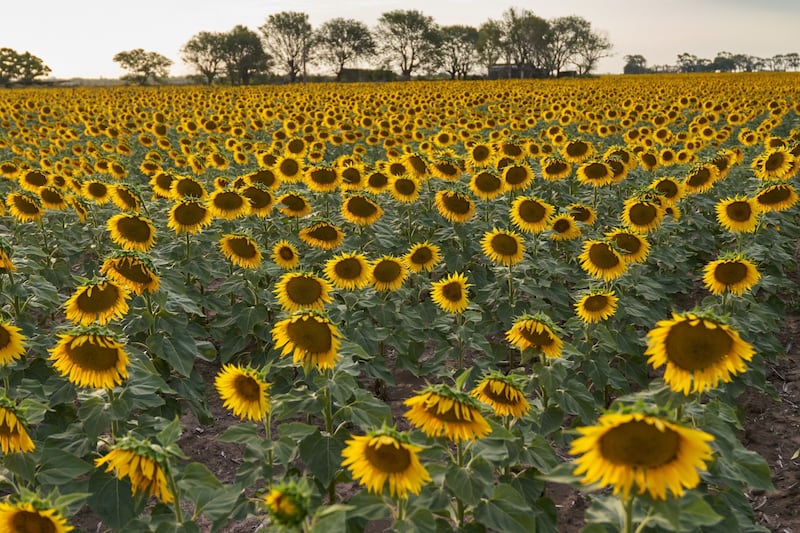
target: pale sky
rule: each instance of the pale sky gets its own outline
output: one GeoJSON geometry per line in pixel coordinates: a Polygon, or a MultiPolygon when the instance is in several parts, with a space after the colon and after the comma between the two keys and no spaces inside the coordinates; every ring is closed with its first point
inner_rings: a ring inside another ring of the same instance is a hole
{"type": "Polygon", "coordinates": [[[179,50],[192,36],[202,31],[228,31],[239,23],[255,31],[271,14],[283,11],[306,12],[314,29],[334,17],[355,18],[374,28],[382,13],[398,9],[417,9],[440,25],[464,24],[477,27],[488,19],[499,19],[509,7],[527,9],[546,19],[576,14],[591,22],[593,29],[606,35],[613,45],[613,56],[602,60],[596,73],[621,73],[625,54],[641,54],[649,65],[676,64],[678,54],[685,52],[711,60],[721,51],[764,57],[800,51],[800,0],[498,0],[486,2],[471,0],[405,0],[401,2],[382,0],[139,0],[120,2],[101,0],[3,0],[0,9],[2,24],[0,47],[9,47],[21,53],[27,51],[41,58],[52,70],[51,76],[57,78],[90,77],[117,78],[125,73],[111,58],[118,52],[138,48],[157,52],[173,60],[171,75],[186,74],[191,70],[181,62],[179,50]]]}

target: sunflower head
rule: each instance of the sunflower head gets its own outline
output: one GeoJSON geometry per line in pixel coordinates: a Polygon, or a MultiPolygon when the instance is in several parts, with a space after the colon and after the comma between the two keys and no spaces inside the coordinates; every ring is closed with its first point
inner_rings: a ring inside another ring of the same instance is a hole
{"type": "Polygon", "coordinates": [[[462,273],[453,273],[431,284],[431,298],[438,306],[446,312],[455,314],[463,312],[469,304],[468,295],[469,284],[466,276],[462,273]]]}
{"type": "Polygon", "coordinates": [[[0,447],[4,455],[17,452],[24,453],[31,452],[36,448],[28,433],[26,424],[18,408],[15,403],[4,395],[0,395],[0,447]]]}
{"type": "Polygon", "coordinates": [[[526,314],[516,318],[513,325],[506,333],[506,339],[521,352],[529,348],[540,351],[546,358],[557,358],[561,356],[563,348],[563,341],[557,336],[557,329],[552,320],[541,312],[533,314],[526,314]]]}
{"type": "Polygon", "coordinates": [[[742,253],[727,253],[707,264],[704,270],[703,280],[710,293],[719,295],[728,292],[740,296],[746,291],[750,289],[760,280],[761,276],[753,262],[742,253]]]}
{"type": "Polygon", "coordinates": [[[524,258],[525,248],[522,239],[516,232],[509,231],[494,229],[485,233],[481,241],[481,246],[485,255],[494,263],[509,266],[519,263],[524,258]]]}
{"type": "Polygon", "coordinates": [[[174,496],[167,480],[170,454],[165,447],[128,435],[118,439],[115,443],[103,457],[95,459],[95,467],[105,466],[105,472],[113,472],[118,479],[129,478],[133,494],[142,493],[150,496],[154,496],[163,503],[170,503],[174,501],[174,496]]]}
{"type": "Polygon", "coordinates": [[[456,442],[479,439],[485,437],[491,433],[491,428],[480,412],[480,405],[477,399],[444,384],[430,385],[403,403],[410,408],[403,416],[430,437],[443,437],[456,442]]]}
{"type": "Polygon", "coordinates": [[[53,366],[60,374],[79,387],[100,388],[111,389],[127,378],[129,358],[121,341],[112,332],[94,325],[93,327],[78,327],[58,335],[59,339],[56,345],[49,351],[51,355],[48,359],[53,362],[53,366]]]}
{"type": "Polygon", "coordinates": [[[441,250],[438,245],[430,244],[428,241],[412,245],[404,257],[408,269],[413,272],[430,271],[441,261],[441,250]]]}
{"type": "Polygon", "coordinates": [[[224,235],[219,242],[223,255],[234,264],[243,268],[252,269],[257,269],[260,264],[262,259],[262,255],[258,245],[253,238],[246,234],[242,233],[234,233],[224,235]]]}
{"type": "Polygon", "coordinates": [[[270,410],[268,390],[269,385],[262,373],[250,367],[245,367],[228,364],[221,369],[215,379],[215,386],[223,402],[223,406],[228,409],[236,416],[242,419],[257,421],[261,421],[270,410]]]}
{"type": "Polygon", "coordinates": [[[326,262],[324,270],[326,276],[336,288],[348,290],[361,289],[369,284],[371,275],[371,266],[368,260],[361,254],[357,252],[339,254],[326,262]]]}
{"type": "Polygon", "coordinates": [[[68,533],[74,529],[63,516],[63,511],[49,501],[41,498],[33,492],[27,491],[21,494],[16,501],[7,500],[0,503],[0,530],[12,533],[44,532],[59,533],[68,533]]]}
{"type": "Polygon", "coordinates": [[[593,323],[609,319],[615,314],[617,306],[618,298],[613,291],[602,289],[594,289],[581,296],[575,305],[576,313],[581,320],[586,323],[593,323]]]}
{"type": "Polygon", "coordinates": [[[27,341],[26,337],[22,334],[21,329],[0,319],[0,365],[4,366],[10,364],[19,359],[25,354],[27,341]]]}
{"type": "Polygon", "coordinates": [[[299,264],[300,260],[297,249],[293,244],[286,240],[281,240],[276,242],[272,249],[271,258],[276,265],[286,270],[290,270],[296,268],[299,264]]]}
{"type": "Polygon", "coordinates": [[[311,310],[303,310],[294,313],[289,317],[275,324],[272,330],[272,335],[276,349],[282,348],[281,356],[292,354],[294,363],[303,365],[304,369],[315,367],[319,370],[332,369],[339,357],[338,352],[340,334],[335,326],[326,316],[311,310]]]}
{"type": "Polygon", "coordinates": [[[102,325],[106,324],[115,319],[119,319],[127,313],[129,308],[128,301],[131,295],[125,286],[110,279],[99,278],[77,288],[71,297],[65,302],[64,307],[67,319],[78,325],[89,325],[95,323],[102,325]]]}
{"type": "Polygon", "coordinates": [[[299,481],[292,480],[274,486],[263,498],[263,503],[272,520],[284,527],[298,528],[307,517],[311,504],[311,492],[305,481],[299,481]]]}
{"type": "Polygon", "coordinates": [[[500,371],[494,370],[484,376],[470,392],[472,396],[489,405],[497,416],[510,416],[516,418],[522,417],[529,412],[531,407],[523,391],[524,383],[524,377],[518,374],[504,374],[500,371]]]}

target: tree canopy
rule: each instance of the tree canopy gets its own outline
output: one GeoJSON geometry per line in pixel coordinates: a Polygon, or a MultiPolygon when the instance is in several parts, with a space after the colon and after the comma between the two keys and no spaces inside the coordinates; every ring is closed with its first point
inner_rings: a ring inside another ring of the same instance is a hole
{"type": "Polygon", "coordinates": [[[170,59],[156,52],[146,51],[141,48],[119,52],[113,56],[113,61],[120,64],[122,68],[128,71],[128,74],[123,77],[141,85],[144,85],[151,81],[158,82],[169,75],[169,67],[173,64],[170,59]]]}
{"type": "Polygon", "coordinates": [[[36,78],[49,74],[51,70],[40,58],[28,52],[19,53],[11,48],[0,48],[0,85],[9,85],[13,83],[28,85],[34,82],[36,78]]]}

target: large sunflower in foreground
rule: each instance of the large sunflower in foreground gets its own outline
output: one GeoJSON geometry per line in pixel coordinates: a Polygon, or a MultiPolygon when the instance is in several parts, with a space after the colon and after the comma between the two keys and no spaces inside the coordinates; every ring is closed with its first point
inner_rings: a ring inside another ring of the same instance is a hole
{"type": "Polygon", "coordinates": [[[494,229],[485,233],[481,241],[481,246],[485,255],[494,263],[509,266],[519,263],[523,259],[525,250],[522,239],[516,232],[494,229]]]}
{"type": "Polygon", "coordinates": [[[175,499],[167,481],[166,468],[167,461],[166,455],[161,449],[147,442],[130,437],[123,437],[116,442],[104,457],[95,459],[95,467],[106,466],[105,472],[113,472],[118,479],[129,478],[133,495],[142,492],[149,496],[154,496],[163,503],[170,503],[175,499]]]}
{"type": "Polygon", "coordinates": [[[263,377],[253,368],[226,364],[214,379],[215,386],[223,402],[223,406],[228,409],[236,416],[244,420],[261,421],[270,410],[268,390],[269,385],[263,377]]]}
{"type": "Polygon", "coordinates": [[[354,436],[346,442],[346,446],[342,452],[343,461],[342,466],[349,469],[353,478],[366,486],[369,492],[381,494],[388,481],[390,496],[405,499],[409,493],[419,494],[422,486],[431,481],[430,475],[421,464],[417,455],[422,449],[409,443],[408,434],[399,432],[392,428],[383,428],[369,432],[363,436],[354,436]]]}
{"type": "Polygon", "coordinates": [[[21,332],[19,328],[0,319],[0,365],[7,365],[21,358],[25,352],[27,339],[21,332]]]}
{"type": "Polygon", "coordinates": [[[581,483],[585,485],[597,484],[601,487],[612,486],[614,494],[620,494],[627,499],[633,489],[640,495],[647,491],[653,498],[666,500],[668,490],[676,497],[682,496],[685,490],[695,488],[700,482],[699,471],[706,471],[706,465],[712,458],[712,450],[708,443],[713,440],[713,436],[700,430],[685,427],[659,417],[638,413],[608,413],[599,417],[597,425],[577,428],[581,436],[572,442],[570,451],[571,455],[581,455],[575,461],[576,467],[573,473],[582,477],[581,483]]]}
{"type": "Polygon", "coordinates": [[[413,425],[431,437],[444,437],[455,442],[478,439],[485,437],[491,433],[491,428],[480,412],[480,405],[478,400],[465,393],[456,390],[444,384],[430,385],[414,396],[408,399],[403,403],[410,408],[404,415],[413,425]]]}
{"type": "Polygon", "coordinates": [[[107,222],[107,228],[110,233],[111,240],[126,250],[133,250],[145,252],[149,250],[153,245],[155,241],[155,228],[152,222],[148,218],[135,214],[118,213],[109,218],[107,222]]]}
{"type": "Polygon", "coordinates": [[[581,320],[586,323],[593,323],[606,320],[615,314],[617,307],[618,298],[612,290],[593,290],[581,296],[581,297],[575,305],[576,313],[581,320]]]}
{"type": "Polygon", "coordinates": [[[23,502],[13,503],[5,501],[0,503],[0,531],[7,533],[68,533],[74,529],[60,513],[57,509],[35,504],[31,502],[23,502]]]}
{"type": "Polygon", "coordinates": [[[44,212],[41,206],[38,196],[26,191],[13,192],[8,195],[5,202],[12,216],[19,221],[23,223],[27,222],[36,221],[40,219],[44,216],[44,212]]]}
{"type": "Polygon", "coordinates": [[[665,365],[664,380],[671,389],[687,395],[691,392],[703,392],[717,386],[721,382],[730,382],[733,376],[746,371],[746,362],[750,361],[755,354],[754,348],[740,337],[737,332],[720,319],[708,313],[687,312],[682,314],[673,313],[672,319],[659,321],[654,329],[647,334],[648,346],[644,355],[649,355],[648,362],[657,369],[665,365]]]}
{"type": "Polygon", "coordinates": [[[112,280],[102,279],[91,283],[78,287],[71,297],[65,302],[64,307],[66,318],[76,324],[83,325],[89,325],[96,322],[101,325],[106,324],[112,320],[120,318],[128,312],[128,301],[130,294],[126,287],[112,280]]]}
{"type": "Polygon", "coordinates": [[[34,450],[35,446],[28,433],[24,423],[18,415],[14,404],[4,396],[0,398],[0,447],[4,455],[17,452],[26,453],[34,450]]]}
{"type": "Polygon", "coordinates": [[[441,261],[441,250],[439,246],[426,242],[413,244],[404,257],[409,270],[413,272],[430,271],[441,261]]]}
{"type": "Polygon", "coordinates": [[[371,270],[371,266],[367,259],[361,254],[357,252],[351,252],[338,255],[326,261],[324,269],[325,276],[336,288],[340,289],[351,290],[363,288],[370,284],[371,270]]]}
{"type": "Polygon", "coordinates": [[[555,327],[547,317],[538,313],[534,315],[524,315],[516,319],[513,325],[506,333],[507,340],[521,351],[530,348],[540,350],[547,358],[557,358],[561,356],[564,342],[554,332],[555,327]]]}
{"type": "Polygon", "coordinates": [[[262,259],[262,255],[257,243],[250,237],[244,234],[234,233],[236,234],[227,234],[222,237],[219,242],[223,255],[234,264],[243,268],[252,269],[257,269],[260,264],[262,259]]]}
{"type": "Polygon", "coordinates": [[[516,418],[523,416],[529,412],[531,407],[522,389],[523,385],[521,376],[517,374],[504,374],[498,371],[492,371],[483,377],[470,392],[472,396],[489,405],[497,416],[510,416],[516,418]]]}
{"type": "Polygon", "coordinates": [[[59,340],[55,347],[49,350],[50,354],[49,360],[53,361],[53,366],[60,374],[79,387],[100,388],[110,389],[119,384],[128,376],[128,364],[129,360],[122,344],[112,334],[92,329],[74,331],[58,335],[59,340]]]}
{"type": "Polygon", "coordinates": [[[738,195],[734,197],[723,199],[716,204],[715,208],[718,222],[728,231],[740,233],[753,233],[758,225],[758,216],[760,212],[759,204],[755,200],[747,198],[743,196],[738,195]]]}
{"type": "Polygon", "coordinates": [[[288,318],[276,323],[272,330],[272,336],[276,349],[282,348],[281,356],[292,354],[294,363],[306,366],[313,366],[320,370],[332,369],[338,359],[339,332],[329,319],[313,311],[305,310],[293,314],[288,318]]]}
{"type": "Polygon", "coordinates": [[[724,256],[707,264],[704,270],[703,280],[705,285],[712,294],[720,295],[728,292],[740,296],[746,291],[750,289],[759,281],[761,276],[756,267],[749,259],[740,254],[729,256],[724,256]]]}
{"type": "Polygon", "coordinates": [[[448,313],[461,313],[468,307],[468,289],[470,285],[465,275],[461,273],[454,273],[440,280],[436,281],[431,284],[431,299],[442,309],[448,313]]]}
{"type": "Polygon", "coordinates": [[[276,284],[274,291],[283,309],[291,312],[306,309],[322,310],[325,304],[330,303],[331,299],[329,294],[331,287],[327,280],[310,273],[296,272],[289,272],[284,274],[276,284]]]}
{"type": "Polygon", "coordinates": [[[589,274],[593,277],[607,281],[611,281],[621,276],[626,270],[626,264],[623,258],[614,248],[611,243],[606,241],[592,240],[584,242],[582,254],[579,257],[581,263],[581,267],[589,274]]]}

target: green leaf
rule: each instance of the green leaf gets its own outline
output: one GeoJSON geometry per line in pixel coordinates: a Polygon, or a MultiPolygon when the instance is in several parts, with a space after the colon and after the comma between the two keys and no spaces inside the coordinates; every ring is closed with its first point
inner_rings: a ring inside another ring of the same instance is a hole
{"type": "Polygon", "coordinates": [[[89,478],[89,490],[91,494],[87,501],[89,506],[101,519],[105,525],[115,530],[124,530],[126,525],[137,516],[141,509],[134,500],[131,494],[131,487],[128,479],[120,480],[97,469],[89,478]]]}
{"type": "Polygon", "coordinates": [[[82,459],[76,456],[61,450],[53,448],[45,448],[42,453],[42,458],[38,468],[37,477],[38,482],[44,484],[58,486],[70,482],[76,478],[93,470],[93,466],[82,459]]]}
{"type": "Polygon", "coordinates": [[[522,496],[510,485],[501,483],[496,486],[491,499],[481,501],[474,511],[475,520],[492,530],[508,533],[529,533],[535,531],[537,526],[535,516],[530,507],[522,496]]]}
{"type": "Polygon", "coordinates": [[[159,332],[148,337],[146,343],[149,351],[154,355],[166,361],[172,369],[184,376],[190,376],[195,360],[195,352],[196,346],[192,346],[190,350],[185,350],[179,351],[170,339],[168,335],[163,332],[159,332]]]}
{"type": "Polygon", "coordinates": [[[311,529],[311,533],[329,533],[335,531],[346,531],[346,524],[347,512],[354,508],[353,506],[340,504],[331,505],[320,507],[313,518],[311,529]]]}
{"type": "Polygon", "coordinates": [[[412,512],[403,520],[396,521],[393,525],[391,531],[398,533],[436,533],[437,529],[436,525],[437,523],[433,514],[430,510],[422,508],[417,508],[412,512]]]}
{"type": "Polygon", "coordinates": [[[300,442],[299,449],[300,457],[312,473],[323,486],[327,487],[335,477],[340,467],[342,461],[341,452],[344,448],[343,442],[336,438],[321,434],[319,431],[315,431],[300,442]]]}
{"type": "Polygon", "coordinates": [[[710,504],[704,500],[700,494],[690,491],[680,498],[671,498],[665,501],[655,500],[651,505],[657,514],[657,518],[666,522],[665,526],[677,531],[688,531],[695,530],[701,526],[712,526],[723,520],[723,516],[714,511],[710,504]]]}
{"type": "Polygon", "coordinates": [[[485,487],[484,481],[472,475],[468,469],[455,466],[453,466],[447,470],[445,478],[445,485],[450,492],[457,498],[467,505],[472,506],[476,505],[480,500],[484,493],[485,487]]]}
{"type": "Polygon", "coordinates": [[[182,425],[181,427],[180,419],[176,416],[173,420],[158,433],[156,437],[160,444],[165,447],[178,442],[181,435],[182,425]]]}

